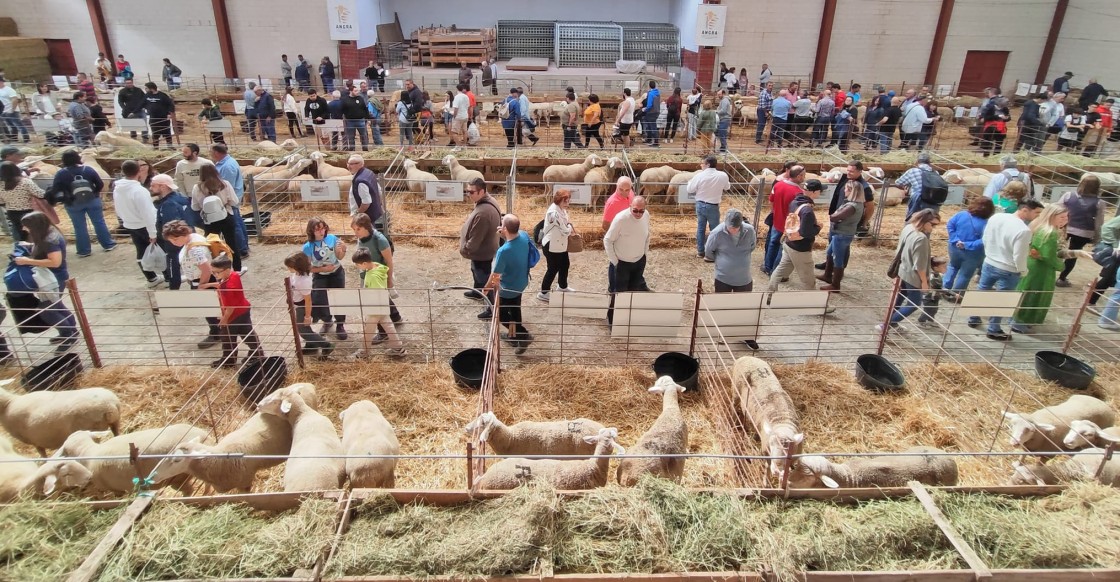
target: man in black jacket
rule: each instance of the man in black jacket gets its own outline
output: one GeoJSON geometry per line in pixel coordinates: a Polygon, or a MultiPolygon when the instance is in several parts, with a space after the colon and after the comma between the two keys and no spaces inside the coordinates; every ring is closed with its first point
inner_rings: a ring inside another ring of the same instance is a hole
{"type": "Polygon", "coordinates": [[[421,89],[416,85],[412,79],[407,79],[405,83],[408,96],[408,116],[413,124],[413,134],[416,135],[420,129],[418,124],[421,110],[425,103],[421,89]]]}
{"type": "Polygon", "coordinates": [[[172,146],[172,136],[171,125],[174,121],[175,106],[173,101],[167,94],[160,91],[154,82],[149,82],[144,85],[147,90],[144,109],[147,113],[152,133],[152,146],[158,149],[161,136],[165,138],[168,146],[172,146]]]}
{"type": "Polygon", "coordinates": [[[354,133],[357,132],[361,142],[363,151],[368,151],[368,134],[366,130],[366,121],[369,117],[369,112],[357,86],[351,86],[349,94],[340,98],[345,130],[344,137],[345,148],[349,151],[355,151],[354,133]]]}
{"type": "MultiPolygon", "coordinates": [[[[121,108],[123,117],[130,119],[142,119],[144,116],[144,110],[146,102],[144,91],[134,85],[133,79],[125,79],[124,86],[118,93],[117,100],[121,108]]],[[[148,139],[148,132],[144,131],[142,135],[143,142],[147,143],[148,139]]],[[[130,137],[135,139],[138,134],[134,131],[130,131],[130,137]]]]}
{"type": "MultiPolygon", "coordinates": [[[[798,217],[800,222],[799,228],[792,237],[789,232],[783,236],[784,246],[781,261],[769,278],[768,293],[777,291],[779,282],[795,271],[802,283],[802,289],[813,291],[816,287],[816,278],[813,270],[812,251],[813,242],[821,229],[814,212],[814,201],[822,191],[822,184],[817,180],[808,180],[804,192],[795,197],[789,208],[789,213],[798,217]]],[[[784,228],[784,226],[775,225],[775,227],[784,228]]]]}
{"type": "Polygon", "coordinates": [[[1019,121],[1019,132],[1014,149],[1015,153],[1025,148],[1029,151],[1040,152],[1045,132],[1044,125],[1040,118],[1040,105],[1048,99],[1045,93],[1038,93],[1024,104],[1019,121]]]}

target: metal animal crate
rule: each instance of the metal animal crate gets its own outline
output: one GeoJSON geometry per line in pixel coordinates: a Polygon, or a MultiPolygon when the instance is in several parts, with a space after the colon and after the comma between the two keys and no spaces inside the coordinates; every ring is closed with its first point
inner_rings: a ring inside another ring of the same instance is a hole
{"type": "Polygon", "coordinates": [[[520,57],[546,58],[553,59],[555,51],[555,21],[500,20],[497,24],[497,51],[499,59],[504,60],[520,57]]]}
{"type": "Polygon", "coordinates": [[[623,58],[623,34],[622,27],[614,23],[591,22],[565,22],[556,22],[555,37],[555,60],[558,67],[613,67],[617,61],[623,58]]]}

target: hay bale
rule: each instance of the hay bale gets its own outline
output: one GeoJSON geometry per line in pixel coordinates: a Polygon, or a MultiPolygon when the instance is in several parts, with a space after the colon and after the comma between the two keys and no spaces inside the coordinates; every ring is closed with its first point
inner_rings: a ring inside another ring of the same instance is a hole
{"type": "Polygon", "coordinates": [[[19,80],[28,81],[50,79],[52,70],[48,58],[49,51],[44,39],[5,36],[0,38],[0,64],[5,71],[6,79],[10,81],[19,80]]]}
{"type": "Polygon", "coordinates": [[[17,24],[13,18],[7,17],[0,17],[0,37],[19,37],[17,24]]]}
{"type": "Polygon", "coordinates": [[[0,527],[5,533],[0,539],[0,579],[36,582],[60,580],[77,567],[93,549],[122,513],[124,508],[95,511],[89,505],[77,503],[49,504],[37,501],[27,501],[4,506],[0,511],[0,527]]]}

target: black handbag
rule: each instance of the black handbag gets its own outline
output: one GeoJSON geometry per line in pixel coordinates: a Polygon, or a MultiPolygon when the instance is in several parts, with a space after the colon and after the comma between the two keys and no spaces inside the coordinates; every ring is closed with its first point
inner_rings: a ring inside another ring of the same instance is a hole
{"type": "Polygon", "coordinates": [[[1105,268],[1110,268],[1116,263],[1117,259],[1114,248],[1103,242],[1099,242],[1094,248],[1092,252],[1093,260],[1099,265],[1105,268]]]}

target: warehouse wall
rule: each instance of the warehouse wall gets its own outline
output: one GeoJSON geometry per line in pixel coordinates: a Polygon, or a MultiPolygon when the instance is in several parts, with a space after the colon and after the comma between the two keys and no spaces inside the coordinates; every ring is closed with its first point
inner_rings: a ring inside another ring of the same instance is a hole
{"type": "Polygon", "coordinates": [[[670,0],[644,0],[640,2],[605,2],[593,0],[570,1],[540,0],[524,0],[497,3],[491,0],[380,0],[380,12],[385,22],[391,22],[394,10],[399,16],[406,39],[415,28],[434,24],[455,25],[466,28],[493,27],[498,19],[511,20],[631,21],[670,22],[670,0]]]}
{"type": "MultiPolygon", "coordinates": [[[[293,67],[297,64],[296,54],[303,54],[308,61],[317,66],[322,57],[327,56],[337,65],[339,60],[337,42],[330,40],[327,19],[327,0],[226,0],[227,14],[230,22],[231,34],[239,72],[243,78],[258,75],[269,77],[279,77],[280,54],[288,54],[293,67]]],[[[222,69],[219,58],[214,65],[219,73],[222,69]]]]}
{"type": "Polygon", "coordinates": [[[695,52],[699,49],[695,39],[695,30],[697,15],[697,7],[701,4],[701,0],[672,0],[670,8],[670,17],[668,22],[674,24],[679,28],[681,35],[681,47],[695,52]]]}
{"type": "MultiPolygon", "coordinates": [[[[807,80],[812,71],[819,29],[823,12],[824,0],[800,0],[791,8],[791,3],[782,1],[756,2],[736,1],[723,3],[728,5],[728,20],[725,32],[725,45],[718,50],[717,62],[724,62],[737,69],[746,68],[754,83],[763,62],[767,63],[775,75],[782,77],[801,77],[807,80]]],[[[840,41],[840,34],[834,34],[833,45],[840,41]]]]}
{"type": "Polygon", "coordinates": [[[79,70],[91,72],[98,53],[88,13],[84,3],[80,3],[73,0],[2,0],[0,4],[0,16],[12,17],[16,21],[20,36],[40,38],[70,38],[79,70]]]}
{"type": "MultiPolygon", "coordinates": [[[[184,77],[197,77],[202,75],[221,74],[221,55],[210,0],[177,0],[173,2],[152,2],[148,0],[102,0],[102,10],[107,24],[111,44],[115,53],[123,53],[131,65],[138,82],[146,82],[149,75],[155,82],[160,82],[164,57],[168,58],[182,69],[184,77]]],[[[90,70],[97,54],[95,49],[87,65],[85,59],[78,59],[81,70],[90,70]]],[[[86,28],[89,28],[87,10],[83,4],[78,11],[87,17],[86,28]]]]}
{"type": "MultiPolygon", "coordinates": [[[[993,50],[1010,51],[1001,88],[1008,93],[1013,92],[1016,78],[1028,82],[1033,80],[1039,64],[1054,12],[1055,1],[1035,2],[1015,2],[1007,0],[956,0],[954,13],[948,32],[937,80],[938,84],[959,83],[967,50],[993,50]]],[[[936,20],[929,25],[935,26],[936,20]]]]}
{"type": "Polygon", "coordinates": [[[1075,87],[1085,86],[1091,77],[1096,77],[1106,89],[1115,90],[1120,89],[1120,62],[1116,59],[1120,52],[1120,38],[1116,35],[1120,27],[1120,4],[1113,0],[1072,0],[1065,16],[1063,29],[1044,82],[1049,82],[1066,71],[1072,71],[1076,75],[1070,83],[1075,87]]]}
{"type": "Polygon", "coordinates": [[[873,84],[921,83],[924,78],[942,0],[908,0],[903,11],[896,0],[839,0],[836,12],[826,71],[825,80],[839,83],[846,89],[851,81],[860,82],[869,90],[873,84]]]}

